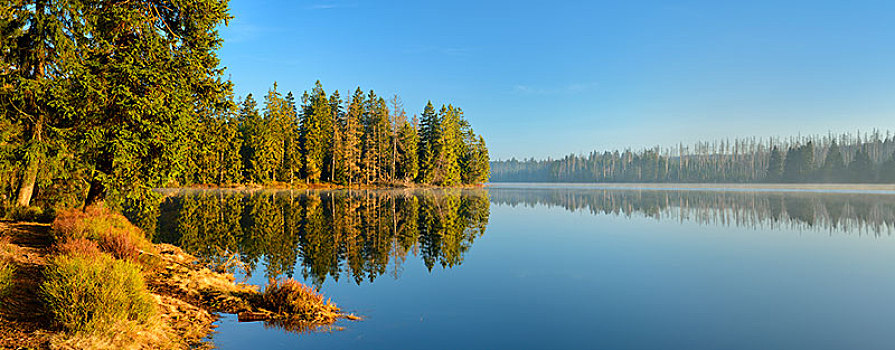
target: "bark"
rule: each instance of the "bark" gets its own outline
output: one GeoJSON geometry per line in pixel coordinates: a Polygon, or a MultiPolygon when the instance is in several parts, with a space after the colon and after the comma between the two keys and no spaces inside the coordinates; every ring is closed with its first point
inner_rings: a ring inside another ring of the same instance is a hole
{"type": "MultiPolygon", "coordinates": [[[[40,164],[40,157],[32,154],[29,158],[25,167],[18,192],[17,201],[17,205],[21,207],[25,207],[29,206],[33,195],[40,164]]],[[[42,142],[42,135],[43,119],[41,116],[35,124],[32,134],[32,144],[38,144],[42,142]]]]}
{"type": "Polygon", "coordinates": [[[88,207],[104,200],[105,198],[105,187],[99,179],[94,179],[90,181],[90,185],[84,207],[88,207]]]}

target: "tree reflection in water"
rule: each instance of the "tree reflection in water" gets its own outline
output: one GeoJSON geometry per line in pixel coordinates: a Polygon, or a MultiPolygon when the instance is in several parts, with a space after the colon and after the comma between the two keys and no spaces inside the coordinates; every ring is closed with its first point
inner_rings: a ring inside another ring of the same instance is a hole
{"type": "Polygon", "coordinates": [[[294,276],[296,263],[303,276],[319,287],[329,277],[335,279],[348,276],[356,283],[372,280],[388,272],[396,278],[400,275],[408,254],[418,255],[430,271],[436,265],[449,268],[460,264],[476,238],[483,236],[489,217],[489,198],[486,190],[437,189],[429,190],[260,191],[256,192],[183,190],[169,193],[161,205],[156,241],[173,244],[214,264],[222,264],[235,253],[245,265],[249,275],[262,263],[266,277],[294,276]]]}
{"type": "Polygon", "coordinates": [[[497,205],[526,206],[544,205],[550,207],[560,207],[572,211],[587,211],[594,214],[610,214],[630,217],[636,215],[657,219],[689,221],[710,225],[731,225],[753,228],[791,228],[795,229],[864,234],[869,233],[876,236],[889,235],[895,230],[895,195],[885,194],[858,194],[799,192],[641,190],[558,188],[490,188],[490,200],[497,205]]]}

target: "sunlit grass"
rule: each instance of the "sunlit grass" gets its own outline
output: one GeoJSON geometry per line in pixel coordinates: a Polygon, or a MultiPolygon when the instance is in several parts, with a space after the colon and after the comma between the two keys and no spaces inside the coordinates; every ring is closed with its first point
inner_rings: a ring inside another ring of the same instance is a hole
{"type": "Polygon", "coordinates": [[[145,286],[140,267],[130,262],[114,259],[104,253],[94,257],[76,255],[61,255],[51,258],[45,272],[45,279],[41,287],[41,295],[54,322],[65,331],[73,333],[92,333],[112,329],[117,324],[130,322],[139,324],[147,322],[155,313],[155,303],[145,286]]]}

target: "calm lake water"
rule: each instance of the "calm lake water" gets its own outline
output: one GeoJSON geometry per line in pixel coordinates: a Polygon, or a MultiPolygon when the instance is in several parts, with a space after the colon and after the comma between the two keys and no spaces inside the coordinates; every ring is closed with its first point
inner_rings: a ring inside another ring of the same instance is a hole
{"type": "Polygon", "coordinates": [[[212,261],[220,261],[230,253],[237,253],[249,267],[237,276],[262,286],[268,278],[290,276],[316,287],[344,309],[364,317],[364,321],[342,321],[340,331],[295,334],[261,323],[239,323],[234,316],[224,316],[212,340],[221,349],[492,349],[496,348],[775,349],[890,349],[895,347],[895,236],[895,194],[734,191],[631,190],[570,186],[501,185],[481,190],[228,192],[224,191],[184,191],[170,193],[162,205],[157,240],[172,243],[212,261]]]}

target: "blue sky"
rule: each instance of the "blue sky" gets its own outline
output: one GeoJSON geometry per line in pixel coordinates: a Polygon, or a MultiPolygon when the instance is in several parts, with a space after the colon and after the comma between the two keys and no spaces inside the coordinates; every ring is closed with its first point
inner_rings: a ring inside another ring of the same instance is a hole
{"type": "Polygon", "coordinates": [[[281,90],[301,93],[319,79],[327,90],[373,89],[381,96],[401,95],[409,113],[419,113],[427,100],[462,107],[475,130],[486,138],[493,159],[561,156],[567,154],[629,147],[636,148],[725,138],[784,136],[895,128],[895,2],[889,1],[471,1],[296,1],[230,0],[231,13],[235,18],[221,32],[225,41],[220,56],[241,97],[248,93],[263,95],[276,80],[281,90]]]}

